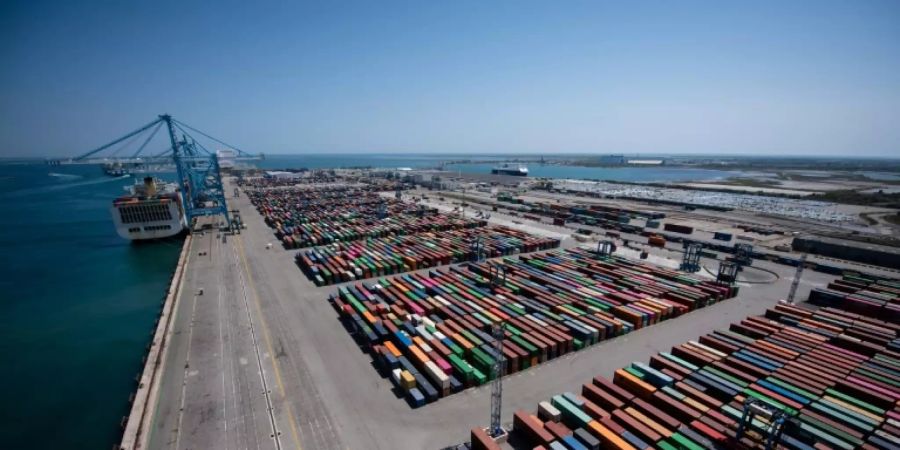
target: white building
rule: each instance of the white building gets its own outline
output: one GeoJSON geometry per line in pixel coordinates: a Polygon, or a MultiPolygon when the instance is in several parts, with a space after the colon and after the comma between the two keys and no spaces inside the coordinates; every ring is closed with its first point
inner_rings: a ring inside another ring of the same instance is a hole
{"type": "Polygon", "coordinates": [[[282,171],[266,171],[264,175],[265,178],[276,179],[294,179],[301,178],[302,174],[298,173],[282,171]]]}
{"type": "Polygon", "coordinates": [[[217,150],[216,154],[218,159],[218,163],[221,168],[233,168],[235,165],[236,153],[234,150],[226,149],[221,150],[217,150]]]}

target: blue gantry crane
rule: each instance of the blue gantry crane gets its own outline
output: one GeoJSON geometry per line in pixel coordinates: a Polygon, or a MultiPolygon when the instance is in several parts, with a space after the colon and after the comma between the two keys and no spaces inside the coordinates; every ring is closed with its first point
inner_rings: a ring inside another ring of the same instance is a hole
{"type": "Polygon", "coordinates": [[[147,170],[159,169],[163,166],[172,166],[177,174],[180,193],[188,225],[193,224],[195,218],[205,216],[223,216],[226,227],[231,228],[231,219],[226,203],[218,154],[208,149],[191,133],[195,133],[234,152],[236,160],[247,161],[261,159],[262,155],[252,155],[173,118],[170,114],[162,114],[153,121],[111,142],[68,160],[53,162],[57,164],[102,164],[107,168],[113,165],[135,167],[140,166],[147,170]],[[160,152],[149,154],[143,153],[162,127],[168,132],[168,142],[166,148],[160,152]],[[124,150],[137,142],[142,142],[135,152],[120,157],[124,150]],[[103,153],[117,147],[109,153],[103,153]]]}
{"type": "Polygon", "coordinates": [[[781,440],[785,427],[791,419],[787,413],[770,405],[759,399],[753,397],[749,397],[745,400],[742,413],[735,436],[736,441],[740,441],[744,436],[748,429],[754,426],[754,421],[758,417],[763,417],[766,422],[759,422],[759,427],[764,434],[765,442],[765,450],[772,450],[777,447],[781,440]]]}

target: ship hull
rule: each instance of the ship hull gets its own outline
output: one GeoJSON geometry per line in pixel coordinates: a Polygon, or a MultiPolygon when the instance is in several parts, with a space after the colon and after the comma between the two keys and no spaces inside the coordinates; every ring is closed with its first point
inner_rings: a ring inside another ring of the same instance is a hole
{"type": "Polygon", "coordinates": [[[515,170],[492,169],[491,173],[497,175],[517,176],[524,177],[528,176],[527,172],[515,170]]]}
{"type": "Polygon", "coordinates": [[[110,210],[117,233],[120,237],[133,241],[149,241],[167,238],[181,234],[186,228],[184,217],[180,202],[173,200],[165,202],[152,201],[118,204],[113,204],[110,210]]]}
{"type": "Polygon", "coordinates": [[[124,239],[130,240],[134,242],[143,241],[151,241],[164,239],[179,235],[185,230],[182,226],[177,228],[172,228],[165,230],[142,231],[138,232],[129,232],[127,228],[125,229],[117,228],[117,234],[124,239]]]}

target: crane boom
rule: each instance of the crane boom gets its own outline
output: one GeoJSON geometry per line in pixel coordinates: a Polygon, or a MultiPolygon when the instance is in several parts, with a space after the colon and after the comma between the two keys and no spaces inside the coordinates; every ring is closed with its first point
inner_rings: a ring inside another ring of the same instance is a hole
{"type": "Polygon", "coordinates": [[[174,164],[185,216],[189,225],[199,216],[222,216],[227,227],[231,226],[230,214],[227,208],[218,157],[216,153],[209,150],[191,134],[189,130],[222,145],[232,148],[249,159],[254,157],[212,136],[174,119],[170,114],[161,114],[153,121],[106,144],[66,161],[48,161],[52,164],[70,163],[115,165],[130,164],[134,165],[164,162],[169,165],[174,164]],[[140,157],[142,153],[164,125],[168,135],[167,149],[150,157],[140,157]],[[137,140],[142,139],[141,145],[134,154],[127,158],[117,157],[117,153],[137,140]],[[99,153],[127,140],[125,146],[105,157],[95,156],[99,153]],[[145,138],[140,135],[152,129],[145,138]]]}
{"type": "Polygon", "coordinates": [[[98,148],[97,148],[86,153],[73,158],[74,161],[80,161],[115,145],[143,132],[160,123],[162,119],[158,118],[152,122],[115,140],[98,148]]]}

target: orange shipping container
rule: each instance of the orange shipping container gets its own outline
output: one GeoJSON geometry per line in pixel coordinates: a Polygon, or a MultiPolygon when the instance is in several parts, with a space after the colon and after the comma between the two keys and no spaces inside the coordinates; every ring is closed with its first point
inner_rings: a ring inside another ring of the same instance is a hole
{"type": "Polygon", "coordinates": [[[607,448],[623,450],[637,450],[621,438],[615,433],[595,420],[593,420],[587,424],[588,430],[604,443],[603,448],[607,448]]]}
{"type": "Polygon", "coordinates": [[[423,365],[431,359],[417,347],[413,345],[409,347],[411,352],[416,360],[417,360],[423,365]]]}
{"type": "Polygon", "coordinates": [[[392,342],[388,341],[386,341],[384,345],[384,347],[388,349],[394,356],[398,358],[402,356],[402,354],[392,342]]]}
{"type": "Polygon", "coordinates": [[[655,387],[641,380],[622,369],[619,369],[615,371],[613,379],[614,383],[627,389],[645,400],[649,399],[656,390],[655,387]]]}

